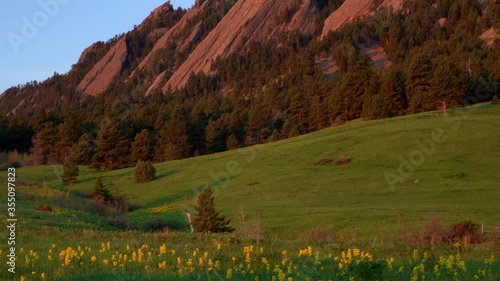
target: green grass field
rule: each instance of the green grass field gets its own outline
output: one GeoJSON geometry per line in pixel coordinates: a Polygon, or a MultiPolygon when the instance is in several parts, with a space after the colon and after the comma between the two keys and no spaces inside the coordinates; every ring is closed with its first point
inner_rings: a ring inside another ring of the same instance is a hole
{"type": "MultiPolygon", "coordinates": [[[[445,225],[466,220],[489,225],[500,225],[500,175],[499,171],[500,149],[500,107],[484,104],[479,106],[456,110],[447,115],[426,113],[391,119],[362,122],[357,120],[342,126],[286,140],[243,149],[155,165],[158,174],[154,182],[139,184],[133,182],[133,168],[99,173],[81,166],[77,184],[67,186],[60,184],[61,166],[43,166],[20,168],[16,170],[17,192],[18,244],[40,251],[48,251],[53,243],[60,245],[98,245],[102,242],[115,239],[123,247],[129,241],[160,244],[168,234],[146,234],[140,231],[157,218],[176,223],[181,230],[171,235],[178,245],[185,243],[187,248],[197,247],[196,235],[187,233],[189,228],[184,212],[193,213],[197,193],[205,186],[211,186],[216,194],[216,206],[237,230],[236,237],[248,244],[255,243],[257,228],[265,246],[276,251],[301,248],[313,242],[323,249],[334,251],[346,246],[367,247],[384,257],[410,255],[414,245],[396,244],[417,233],[432,214],[438,214],[445,225]],[[109,224],[107,218],[92,211],[83,195],[91,191],[97,176],[101,176],[112,193],[125,195],[138,209],[125,215],[136,231],[121,231],[109,224]],[[51,205],[53,212],[36,211],[35,207],[41,204],[51,205]],[[327,241],[312,241],[318,232],[327,232],[327,241]],[[338,157],[351,159],[346,165],[334,165],[338,157]],[[319,160],[329,158],[334,162],[318,166],[319,160]]],[[[475,246],[467,250],[471,258],[481,260],[500,250],[499,244],[475,246]]],[[[3,187],[1,220],[7,220],[6,202],[7,193],[3,187]]],[[[453,254],[456,249],[451,246],[443,246],[440,253],[453,254]]],[[[7,172],[0,172],[0,184],[7,186],[7,172]]],[[[101,280],[150,280],[146,279],[127,279],[114,276],[101,280]]],[[[3,251],[2,261],[8,248],[5,241],[0,247],[3,251]]]]}

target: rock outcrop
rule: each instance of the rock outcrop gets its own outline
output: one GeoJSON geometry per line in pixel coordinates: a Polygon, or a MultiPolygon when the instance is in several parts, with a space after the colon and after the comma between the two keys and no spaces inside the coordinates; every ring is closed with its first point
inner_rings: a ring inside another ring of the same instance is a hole
{"type": "Polygon", "coordinates": [[[200,72],[209,73],[213,61],[219,57],[225,57],[234,52],[239,50],[246,45],[249,39],[258,40],[271,40],[282,31],[298,31],[302,33],[313,33],[315,20],[317,12],[317,7],[314,0],[304,0],[299,7],[295,7],[297,0],[284,0],[280,1],[268,0],[239,0],[232,8],[221,21],[196,48],[163,87],[164,92],[170,87],[173,89],[179,88],[185,85],[191,73],[198,73],[200,72]],[[292,17],[288,22],[280,22],[277,15],[294,8],[298,8],[292,17]]]}
{"type": "Polygon", "coordinates": [[[153,62],[155,58],[159,51],[166,47],[167,45],[173,38],[177,33],[184,29],[188,22],[196,16],[203,11],[208,3],[208,1],[199,1],[181,18],[182,19],[166,32],[163,35],[156,43],[151,51],[142,61],[139,65],[137,69],[132,72],[131,76],[135,75],[137,71],[141,71],[153,62]]]}
{"type": "Polygon", "coordinates": [[[103,92],[115,78],[119,77],[123,69],[123,63],[125,62],[127,54],[127,49],[125,39],[121,37],[108,52],[85,76],[77,87],[77,92],[84,95],[96,95],[103,92]]]}
{"type": "Polygon", "coordinates": [[[338,29],[343,25],[351,21],[360,16],[369,15],[373,2],[373,0],[346,0],[343,4],[326,19],[323,28],[322,37],[326,36],[330,31],[334,31],[338,29]]]}

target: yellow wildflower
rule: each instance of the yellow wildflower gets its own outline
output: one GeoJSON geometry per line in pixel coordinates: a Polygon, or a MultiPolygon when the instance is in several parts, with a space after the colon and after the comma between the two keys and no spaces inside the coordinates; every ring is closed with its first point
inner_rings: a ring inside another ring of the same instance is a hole
{"type": "Polygon", "coordinates": [[[232,279],[233,273],[233,272],[231,268],[229,268],[226,273],[226,279],[232,279]]]}
{"type": "Polygon", "coordinates": [[[166,244],[162,244],[160,247],[160,256],[167,253],[167,248],[166,244]]]}

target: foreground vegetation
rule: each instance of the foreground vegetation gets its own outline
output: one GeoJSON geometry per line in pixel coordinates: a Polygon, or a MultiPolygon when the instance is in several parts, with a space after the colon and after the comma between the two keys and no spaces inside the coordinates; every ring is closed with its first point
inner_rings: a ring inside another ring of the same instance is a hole
{"type": "Polygon", "coordinates": [[[61,235],[44,231],[44,238],[34,238],[35,242],[25,242],[26,246],[20,250],[16,279],[3,271],[1,280],[253,280],[434,280],[499,280],[500,264],[497,257],[491,255],[483,259],[464,260],[468,255],[469,248],[458,244],[449,247],[417,249],[408,252],[408,257],[403,258],[389,254],[384,255],[367,252],[361,249],[327,243],[322,243],[312,246],[304,243],[290,244],[279,242],[258,244],[248,241],[243,242],[234,236],[207,235],[116,233],[110,232],[100,233],[89,231],[83,233],[86,237],[85,241],[81,241],[81,233],[75,232],[61,240],[50,238],[48,234],[61,235]],[[43,243],[35,244],[39,239],[43,239],[43,243]]]}

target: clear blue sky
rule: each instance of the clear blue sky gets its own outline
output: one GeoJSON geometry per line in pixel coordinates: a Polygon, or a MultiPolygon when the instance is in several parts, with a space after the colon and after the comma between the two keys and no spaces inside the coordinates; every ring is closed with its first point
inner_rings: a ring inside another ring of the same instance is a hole
{"type": "MultiPolygon", "coordinates": [[[[132,30],[134,25],[139,24],[157,7],[166,2],[166,0],[148,0],[144,1],[120,0],[10,0],[0,3],[0,94],[8,88],[34,80],[42,81],[51,76],[54,72],[65,73],[70,69],[71,65],[77,62],[82,51],[96,41],[106,41],[114,36],[132,30]]],[[[172,0],[171,4],[175,7],[191,8],[195,0],[172,0]]]]}

